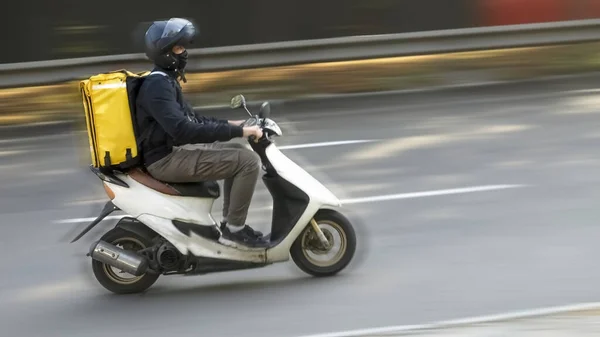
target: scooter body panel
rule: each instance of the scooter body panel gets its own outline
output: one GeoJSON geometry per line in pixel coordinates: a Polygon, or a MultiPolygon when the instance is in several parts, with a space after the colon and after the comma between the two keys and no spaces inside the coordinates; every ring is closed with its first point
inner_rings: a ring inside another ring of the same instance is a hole
{"type": "Polygon", "coordinates": [[[340,200],[328,189],[321,183],[306,171],[279,150],[275,144],[273,143],[266,148],[265,152],[270,162],[277,172],[277,174],[301,190],[309,196],[311,203],[321,206],[326,205],[339,207],[341,204],[340,200]]]}
{"type": "Polygon", "coordinates": [[[213,240],[202,237],[191,231],[188,233],[183,233],[176,228],[172,223],[170,219],[166,219],[148,214],[142,214],[137,219],[158,233],[175,246],[182,254],[186,255],[190,254],[196,257],[202,257],[226,260],[242,261],[247,262],[264,263],[266,260],[265,248],[248,248],[245,250],[225,245],[213,240]]]}
{"type": "Polygon", "coordinates": [[[174,196],[161,193],[145,186],[139,183],[127,175],[118,173],[117,177],[125,182],[130,187],[123,187],[115,184],[111,184],[111,188],[115,194],[115,198],[112,200],[113,204],[133,217],[137,217],[142,214],[151,214],[158,217],[173,220],[177,220],[194,223],[206,226],[213,226],[217,224],[211,214],[211,212],[214,202],[213,198],[201,198],[174,196]]]}
{"type": "Polygon", "coordinates": [[[335,207],[341,206],[339,199],[327,188],[306,171],[281,152],[274,143],[267,146],[265,153],[271,164],[281,178],[305,194],[307,198],[305,208],[295,223],[289,225],[291,226],[290,230],[281,242],[267,250],[267,262],[274,262],[285,261],[289,259],[289,251],[294,242],[318,211],[325,205],[335,207]]]}
{"type": "Polygon", "coordinates": [[[215,200],[211,198],[183,197],[167,195],[151,189],[124,175],[117,176],[129,185],[129,188],[105,182],[115,194],[113,204],[132,217],[138,220],[162,236],[180,251],[184,255],[191,254],[198,257],[203,257],[252,262],[265,262],[265,248],[236,247],[234,243],[224,240],[220,242],[198,235],[194,230],[194,226],[216,227],[217,223],[211,215],[211,210],[215,200]],[[184,222],[190,225],[183,231],[174,224],[173,220],[184,222]]]}

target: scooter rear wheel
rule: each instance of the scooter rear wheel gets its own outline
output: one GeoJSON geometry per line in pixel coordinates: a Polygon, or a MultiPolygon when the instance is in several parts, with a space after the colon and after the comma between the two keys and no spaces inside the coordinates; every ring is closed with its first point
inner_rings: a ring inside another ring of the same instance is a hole
{"type": "MultiPolygon", "coordinates": [[[[92,269],[97,280],[103,287],[112,292],[118,294],[140,293],[146,290],[156,282],[161,274],[156,274],[146,273],[139,276],[135,276],[124,273],[132,278],[127,278],[123,277],[122,272],[106,264],[96,260],[92,260],[92,269]]],[[[153,243],[151,238],[142,236],[122,228],[116,227],[103,235],[101,240],[105,241],[126,250],[131,250],[136,251],[150,247],[153,243]]]]}
{"type": "Polygon", "coordinates": [[[329,247],[324,247],[315,232],[311,224],[308,224],[293,244],[290,250],[291,258],[300,269],[308,274],[319,277],[331,276],[336,274],[346,268],[353,258],[356,248],[356,234],[349,220],[340,213],[334,210],[324,209],[318,211],[314,218],[323,233],[329,242],[329,247]],[[316,258],[330,253],[336,244],[340,245],[339,250],[332,258],[321,260],[316,258]],[[313,257],[311,253],[317,256],[313,257]]]}

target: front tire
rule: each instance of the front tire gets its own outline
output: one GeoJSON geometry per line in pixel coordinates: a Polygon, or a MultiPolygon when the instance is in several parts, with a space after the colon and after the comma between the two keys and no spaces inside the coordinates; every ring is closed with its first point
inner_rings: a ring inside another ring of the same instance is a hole
{"type": "MultiPolygon", "coordinates": [[[[102,286],[113,293],[120,294],[140,293],[146,290],[156,282],[161,274],[146,273],[139,276],[134,276],[129,274],[96,260],[92,260],[92,267],[95,277],[102,286]],[[132,278],[126,278],[122,275],[132,276],[132,278]]],[[[102,236],[101,240],[105,241],[126,250],[131,250],[136,251],[147,248],[153,245],[152,238],[143,236],[124,229],[117,226],[102,236]]]]}
{"type": "Polygon", "coordinates": [[[343,270],[351,261],[354,255],[356,248],[356,234],[349,220],[340,213],[334,210],[324,209],[318,211],[314,218],[320,228],[323,232],[330,243],[329,247],[323,247],[312,226],[309,223],[295,241],[290,250],[291,258],[300,269],[308,274],[318,277],[332,276],[343,270]],[[315,258],[311,257],[308,253],[312,253],[318,256],[327,254],[333,249],[336,244],[340,245],[340,251],[331,258],[324,261],[319,261],[315,258]],[[339,235],[339,239],[336,238],[335,234],[339,235]]]}

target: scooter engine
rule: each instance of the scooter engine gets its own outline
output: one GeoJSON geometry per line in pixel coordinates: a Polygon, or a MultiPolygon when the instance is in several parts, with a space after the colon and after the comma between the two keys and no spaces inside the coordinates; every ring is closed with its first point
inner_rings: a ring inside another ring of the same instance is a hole
{"type": "Polygon", "coordinates": [[[181,261],[181,255],[173,245],[169,243],[163,243],[159,248],[156,255],[159,264],[161,268],[168,271],[178,269],[181,261]]]}

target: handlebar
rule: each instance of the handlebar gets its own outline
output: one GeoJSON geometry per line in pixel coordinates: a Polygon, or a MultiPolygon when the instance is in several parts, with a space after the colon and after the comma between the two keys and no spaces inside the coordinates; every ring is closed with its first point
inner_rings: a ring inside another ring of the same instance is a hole
{"type": "MultiPolygon", "coordinates": [[[[257,116],[253,116],[240,125],[243,127],[250,126],[257,126],[261,128],[262,128],[262,126],[260,122],[260,118],[257,116]]],[[[252,135],[248,137],[248,140],[252,142],[256,142],[257,141],[256,136],[252,135]]],[[[264,133],[263,132],[263,137],[267,136],[264,133]]]]}

